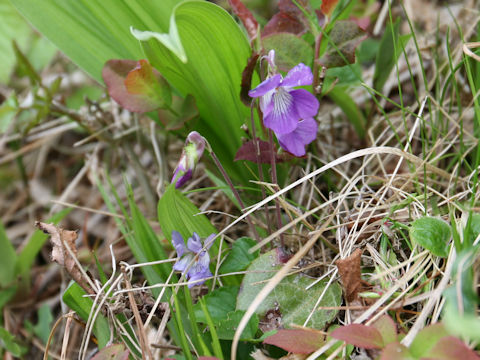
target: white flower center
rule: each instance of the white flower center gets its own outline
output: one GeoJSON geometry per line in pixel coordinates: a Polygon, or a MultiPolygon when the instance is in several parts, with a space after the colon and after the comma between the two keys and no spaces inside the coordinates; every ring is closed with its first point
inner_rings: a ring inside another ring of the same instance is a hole
{"type": "Polygon", "coordinates": [[[273,97],[274,106],[273,111],[275,115],[281,115],[287,113],[290,107],[293,100],[293,98],[291,94],[283,87],[278,87],[276,92],[273,97]]]}

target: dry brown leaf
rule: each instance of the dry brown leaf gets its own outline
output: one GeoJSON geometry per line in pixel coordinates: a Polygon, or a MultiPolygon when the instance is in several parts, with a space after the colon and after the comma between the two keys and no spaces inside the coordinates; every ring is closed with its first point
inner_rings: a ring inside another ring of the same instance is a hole
{"type": "Polygon", "coordinates": [[[358,293],[363,290],[363,282],[361,278],[361,258],[362,250],[357,249],[347,258],[336,261],[336,264],[344,290],[345,296],[346,301],[350,303],[358,297],[358,293]]]}
{"type": "Polygon", "coordinates": [[[75,242],[77,238],[77,232],[75,231],[65,230],[51,223],[49,224],[37,221],[35,224],[36,227],[51,237],[52,248],[52,252],[51,254],[52,260],[63,266],[73,279],[75,281],[89,294],[95,294],[95,293],[84,276],[82,272],[77,265],[75,259],[77,252],[75,242]],[[67,247],[71,250],[71,255],[67,248],[67,247]]]}

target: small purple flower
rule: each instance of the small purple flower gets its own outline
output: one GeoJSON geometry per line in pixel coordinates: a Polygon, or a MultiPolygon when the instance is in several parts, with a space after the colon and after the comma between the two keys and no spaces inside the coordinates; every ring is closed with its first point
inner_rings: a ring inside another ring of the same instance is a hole
{"type": "MultiPolygon", "coordinates": [[[[293,132],[297,127],[301,119],[312,118],[317,114],[319,106],[318,100],[309,92],[303,89],[293,89],[293,87],[313,84],[313,76],[310,68],[302,63],[300,63],[289,71],[284,79],[279,73],[269,77],[255,88],[249,92],[249,97],[260,97],[260,106],[264,116],[263,120],[266,127],[272,129],[277,136],[293,132]]],[[[272,61],[269,53],[268,61],[272,61]]]]}
{"type": "Polygon", "coordinates": [[[176,167],[172,178],[171,183],[175,183],[175,187],[178,188],[184,185],[187,181],[191,179],[195,168],[204,151],[206,142],[204,138],[197,132],[193,130],[187,137],[179,162],[176,167]]]}
{"type": "Polygon", "coordinates": [[[198,234],[194,232],[192,237],[189,238],[186,246],[180,233],[176,231],[172,231],[172,243],[176,250],[177,254],[181,258],[173,267],[174,270],[182,272],[189,281],[188,287],[190,288],[196,285],[200,285],[204,283],[206,278],[213,276],[209,269],[210,258],[208,252],[208,250],[213,243],[213,239],[217,234],[212,234],[205,239],[203,245],[198,234]],[[204,279],[200,282],[192,283],[194,281],[204,279]]]}
{"type": "Polygon", "coordinates": [[[305,147],[310,143],[316,139],[318,126],[314,118],[310,117],[304,119],[299,122],[297,128],[293,132],[286,134],[281,135],[277,134],[278,141],[281,147],[294,155],[298,157],[304,156],[306,152],[305,147]]]}

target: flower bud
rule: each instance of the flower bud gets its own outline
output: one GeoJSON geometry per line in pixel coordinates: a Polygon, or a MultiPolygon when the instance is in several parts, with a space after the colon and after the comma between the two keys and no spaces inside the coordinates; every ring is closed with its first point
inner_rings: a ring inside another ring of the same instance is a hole
{"type": "Polygon", "coordinates": [[[175,187],[178,188],[182,186],[189,180],[192,178],[194,170],[205,149],[205,140],[198,132],[194,131],[188,135],[178,164],[174,171],[173,177],[171,183],[175,183],[175,187]]]}

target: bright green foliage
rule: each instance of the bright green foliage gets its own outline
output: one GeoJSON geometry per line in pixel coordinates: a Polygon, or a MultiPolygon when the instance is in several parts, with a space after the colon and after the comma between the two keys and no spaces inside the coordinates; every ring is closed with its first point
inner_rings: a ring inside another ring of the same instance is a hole
{"type": "MultiPolygon", "coordinates": [[[[204,296],[207,308],[213,322],[217,324],[223,319],[225,319],[228,313],[235,310],[236,301],[236,297],[239,290],[239,286],[223,286],[204,296]]],[[[206,317],[199,303],[194,305],[195,316],[198,322],[206,323],[206,317]]]]}
{"type": "MultiPolygon", "coordinates": [[[[269,310],[277,307],[282,315],[282,324],[287,327],[291,324],[303,325],[310,313],[314,308],[316,302],[325,289],[327,280],[321,281],[306,291],[306,287],[312,284],[314,280],[300,274],[289,276],[281,281],[256,310],[256,314],[263,315],[269,310]]],[[[254,260],[248,269],[243,281],[242,286],[237,299],[237,309],[242,310],[246,310],[265,284],[281,267],[276,258],[277,258],[275,249],[260,256],[258,259],[254,260]]],[[[305,326],[321,329],[336,316],[337,311],[333,310],[316,310],[313,315],[305,326]]],[[[341,305],[341,288],[337,283],[333,282],[326,291],[319,305],[320,307],[325,306],[333,307],[341,305]]]]}
{"type": "MultiPolygon", "coordinates": [[[[93,300],[89,297],[84,297],[85,291],[76,283],[72,282],[63,295],[63,301],[84,320],[87,321],[90,313],[92,310],[93,300]]],[[[111,336],[108,321],[100,312],[97,317],[93,328],[93,332],[98,340],[100,348],[104,347],[109,341],[111,336]]]]}
{"type": "MultiPolygon", "coordinates": [[[[218,338],[220,339],[229,340],[233,339],[235,333],[239,323],[243,317],[246,311],[241,310],[237,310],[231,312],[227,314],[226,318],[220,321],[217,330],[218,338]]],[[[240,340],[250,340],[254,339],[258,328],[259,321],[257,316],[253,315],[250,319],[240,337],[240,340]]]]}
{"type": "Polygon", "coordinates": [[[0,222],[0,248],[2,251],[2,261],[0,261],[0,286],[2,289],[12,284],[14,280],[15,276],[15,265],[17,258],[14,248],[7,236],[4,226],[0,222]]]}
{"type": "Polygon", "coordinates": [[[55,44],[62,51],[95,79],[101,83],[101,71],[105,62],[110,59],[142,59],[142,53],[137,41],[130,33],[129,26],[163,32],[167,30],[171,13],[178,0],[146,1],[91,0],[68,0],[56,1],[50,0],[34,2],[27,0],[12,0],[13,4],[27,19],[38,30],[55,44]]]}
{"type": "MultiPolygon", "coordinates": [[[[206,137],[230,176],[234,178],[247,180],[243,171],[233,164],[234,155],[239,147],[242,134],[240,127],[250,116],[248,108],[241,103],[239,95],[242,72],[250,55],[250,47],[244,34],[229,14],[219,7],[209,2],[185,1],[176,8],[174,14],[177,28],[187,59],[186,64],[174,53],[156,39],[141,42],[146,55],[155,68],[184,96],[191,94],[195,97],[201,119],[195,126],[196,130],[206,137]]],[[[140,30],[153,30],[150,28],[135,27],[140,30]]]]}
{"type": "Polygon", "coordinates": [[[258,250],[253,253],[249,253],[249,249],[257,243],[252,239],[247,237],[243,237],[238,239],[233,243],[232,248],[228,253],[226,258],[222,264],[219,270],[220,274],[226,274],[232,272],[236,272],[245,270],[250,264],[259,254],[258,250]]]}
{"type": "Polygon", "coordinates": [[[271,49],[275,49],[275,61],[280,70],[287,71],[300,63],[303,63],[308,66],[312,66],[313,52],[312,46],[302,39],[293,34],[284,32],[286,33],[277,33],[267,36],[262,39],[263,45],[267,53],[271,49]]]}
{"type": "Polygon", "coordinates": [[[420,358],[428,355],[429,352],[440,339],[444,337],[449,335],[445,328],[442,324],[438,323],[427,327],[421,330],[410,345],[410,353],[416,358],[420,358]]]}
{"type": "Polygon", "coordinates": [[[410,38],[409,34],[401,36],[399,35],[400,21],[398,21],[393,24],[388,24],[381,40],[377,54],[376,60],[374,77],[373,82],[373,86],[377,91],[381,92],[402,51],[403,48],[407,43],[410,38]]]}
{"type": "Polygon", "coordinates": [[[20,345],[12,334],[2,327],[0,327],[0,349],[4,348],[5,349],[9,352],[15,357],[21,357],[21,355],[27,353],[28,349],[20,345]]]}
{"type": "Polygon", "coordinates": [[[451,235],[451,231],[449,225],[439,219],[431,217],[423,217],[414,221],[411,226],[409,231],[411,240],[428,250],[434,255],[447,258],[449,249],[449,242],[451,235]]]}
{"type": "MultiPolygon", "coordinates": [[[[166,191],[158,202],[158,219],[165,237],[171,242],[172,231],[178,231],[185,240],[192,236],[195,231],[201,238],[205,238],[212,234],[217,232],[205,215],[199,214],[200,210],[185,197],[180,191],[176,190],[173,184],[168,186],[166,191]]],[[[215,242],[210,249],[212,257],[218,252],[218,241],[215,242]]]]}
{"type": "Polygon", "coordinates": [[[16,41],[19,46],[23,48],[27,45],[28,40],[32,32],[28,24],[22,18],[8,0],[0,0],[0,17],[2,20],[0,23],[0,62],[2,65],[0,68],[0,83],[6,84],[16,63],[11,41],[16,41]]]}

